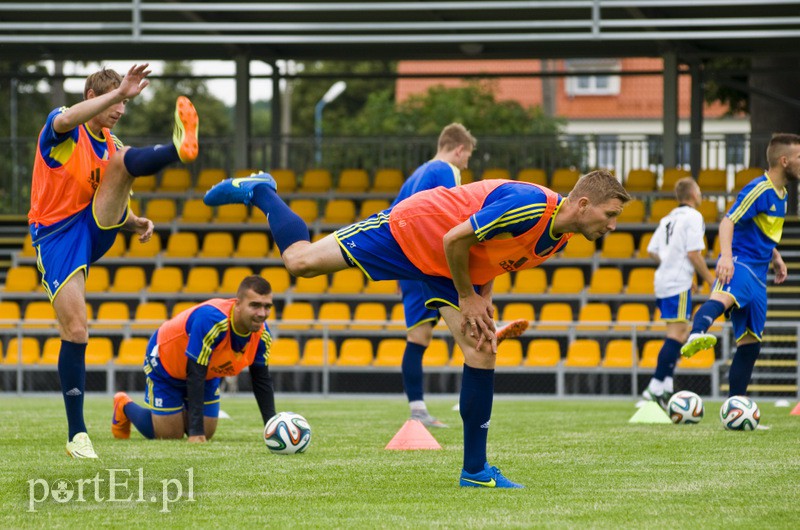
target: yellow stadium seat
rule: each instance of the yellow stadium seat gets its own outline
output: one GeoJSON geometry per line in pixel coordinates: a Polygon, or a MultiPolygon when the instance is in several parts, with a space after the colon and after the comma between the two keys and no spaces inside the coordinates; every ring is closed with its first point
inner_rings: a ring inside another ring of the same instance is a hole
{"type": "Polygon", "coordinates": [[[213,222],[227,224],[240,224],[245,222],[248,218],[248,212],[247,207],[243,204],[226,204],[218,207],[213,222]]]}
{"type": "Polygon", "coordinates": [[[331,365],[335,364],[337,359],[337,348],[335,342],[331,339],[325,340],[321,338],[310,338],[304,343],[303,354],[299,364],[302,366],[322,366],[326,364],[331,365]]]}
{"type": "Polygon", "coordinates": [[[239,168],[234,171],[233,178],[241,178],[249,176],[258,173],[262,172],[262,170],[257,168],[239,168]]]}
{"type": "Polygon", "coordinates": [[[236,266],[232,267],[229,267],[224,270],[221,282],[218,291],[222,295],[231,297],[235,297],[240,284],[247,277],[253,274],[252,268],[246,266],[236,266]]]}
{"type": "Polygon", "coordinates": [[[170,223],[177,218],[177,209],[175,201],[172,199],[165,199],[151,199],[147,201],[144,212],[144,216],[157,224],[160,223],[170,223]]]}
{"type": "Polygon", "coordinates": [[[158,255],[162,249],[162,244],[160,235],[155,231],[147,242],[143,243],[139,241],[139,235],[133,234],[130,238],[127,254],[127,257],[144,258],[152,258],[158,255]]]}
{"type": "Polygon", "coordinates": [[[145,193],[154,191],[156,187],[156,179],[155,175],[150,175],[146,176],[142,176],[136,177],[133,183],[132,188],[133,193],[145,193]]]}
{"type": "Polygon", "coordinates": [[[630,271],[626,288],[626,293],[631,294],[654,295],[654,283],[653,285],[655,268],[637,267],[630,271]]]}
{"type": "Polygon", "coordinates": [[[370,185],[368,173],[362,169],[344,169],[340,172],[337,187],[337,191],[348,193],[361,193],[366,192],[370,185]]]}
{"type": "Polygon", "coordinates": [[[715,223],[718,221],[719,213],[717,202],[712,200],[703,200],[699,206],[698,210],[702,215],[705,223],[715,223]]]}
{"type": "Polygon", "coordinates": [[[623,206],[622,213],[617,218],[617,223],[640,223],[644,222],[645,216],[645,203],[637,199],[632,199],[623,206]]]}
{"type": "Polygon", "coordinates": [[[131,197],[128,201],[128,207],[130,211],[137,215],[141,215],[143,211],[140,199],[131,197]]]}
{"type": "Polygon", "coordinates": [[[349,327],[353,330],[380,330],[384,328],[384,322],[388,321],[385,304],[377,302],[362,302],[356,305],[353,315],[353,324],[349,327]],[[380,324],[367,324],[367,322],[380,322],[380,324]]]}
{"type": "Polygon", "coordinates": [[[734,188],[732,191],[738,192],[739,191],[752,180],[761,176],[765,173],[764,169],[753,167],[742,169],[736,172],[734,180],[734,188]]]}
{"type": "Polygon", "coordinates": [[[398,169],[383,168],[376,171],[372,188],[372,192],[387,193],[391,193],[396,194],[401,187],[404,181],[404,174],[398,169]]]}
{"type": "Polygon", "coordinates": [[[32,292],[40,285],[36,270],[33,266],[17,266],[9,268],[6,274],[5,287],[5,292],[32,292]]]}
{"type": "Polygon", "coordinates": [[[149,339],[144,337],[131,337],[122,340],[120,346],[117,356],[114,360],[116,364],[127,366],[141,366],[143,363],[149,339]]]}
{"type": "Polygon", "coordinates": [[[544,169],[536,168],[523,168],[517,173],[516,180],[523,182],[528,182],[541,185],[542,186],[547,186],[547,177],[544,169]]]}
{"type": "Polygon", "coordinates": [[[178,232],[170,234],[167,244],[165,257],[174,258],[186,258],[195,257],[198,252],[198,239],[196,234],[192,232],[178,232]]]}
{"type": "Polygon", "coordinates": [[[633,257],[635,250],[634,239],[632,233],[618,232],[614,232],[605,235],[603,239],[601,257],[607,259],[625,259],[633,257]]]}
{"type": "Polygon", "coordinates": [[[660,339],[656,340],[650,340],[645,343],[642,351],[642,355],[639,361],[639,368],[655,369],[657,365],[658,355],[662,346],[664,341],[660,339]]]}
{"type": "Polygon", "coordinates": [[[265,233],[261,232],[245,232],[240,235],[233,257],[242,258],[265,258],[269,252],[269,241],[265,233]]]}
{"type": "Polygon", "coordinates": [[[200,193],[204,193],[210,189],[214,185],[227,178],[227,172],[221,168],[204,168],[199,172],[194,190],[200,193]]]}
{"type": "Polygon", "coordinates": [[[504,168],[487,168],[483,170],[481,178],[482,180],[497,179],[501,179],[510,180],[511,176],[509,170],[504,168]]]}
{"type": "Polygon", "coordinates": [[[708,348],[710,349],[703,350],[697,353],[690,358],[679,357],[678,367],[682,369],[691,369],[704,370],[713,367],[715,360],[715,353],[713,348],[708,348]]]}
{"type": "Polygon", "coordinates": [[[389,321],[395,322],[398,324],[393,324],[387,325],[387,329],[394,330],[402,330],[406,329],[405,323],[404,306],[402,303],[395,303],[392,307],[391,312],[389,317],[389,321]]]}
{"type": "Polygon", "coordinates": [[[312,305],[307,302],[290,302],[285,305],[282,311],[280,329],[287,330],[307,330],[311,328],[311,321],[315,321],[314,311],[312,305]]]}
{"type": "Polygon", "coordinates": [[[619,325],[613,329],[620,331],[627,331],[631,329],[630,323],[644,323],[636,327],[637,330],[645,330],[647,327],[646,323],[650,322],[650,309],[645,303],[623,303],[618,307],[616,321],[619,325]]]}
{"type": "Polygon", "coordinates": [[[650,258],[647,248],[653,236],[653,232],[643,233],[639,241],[638,250],[635,257],[645,259],[650,258]]]}
{"type": "Polygon", "coordinates": [[[118,232],[112,245],[106,252],[103,256],[105,258],[118,258],[123,256],[126,251],[126,243],[124,235],[122,233],[118,232]]]}
{"type": "Polygon", "coordinates": [[[197,305],[197,303],[192,301],[185,301],[181,302],[178,302],[173,305],[171,312],[171,318],[173,318],[180,313],[197,305]]]}
{"type": "Polygon", "coordinates": [[[42,348],[41,357],[38,362],[41,365],[57,365],[60,353],[61,345],[61,339],[58,337],[50,337],[45,342],[42,348]]]}
{"type": "Polygon", "coordinates": [[[90,337],[87,344],[85,361],[87,365],[105,365],[112,361],[113,357],[113,345],[110,339],[106,337],[90,337]]]}
{"type": "Polygon", "coordinates": [[[191,189],[191,175],[188,169],[183,167],[179,168],[167,168],[162,173],[159,189],[160,191],[169,192],[185,192],[191,189]]]}
{"type": "Polygon", "coordinates": [[[200,251],[197,257],[204,258],[228,258],[233,254],[234,246],[233,236],[228,232],[209,232],[204,236],[202,246],[200,251]]]}
{"type": "Polygon", "coordinates": [[[565,331],[569,327],[565,325],[554,325],[548,323],[552,322],[573,322],[573,314],[571,306],[566,303],[554,302],[550,302],[543,305],[540,313],[538,329],[542,330],[561,331],[565,331]]]}
{"type": "Polygon", "coordinates": [[[585,284],[583,269],[576,267],[563,267],[555,269],[553,274],[549,292],[553,294],[574,294],[579,293],[584,290],[585,284]]]}
{"type": "Polygon", "coordinates": [[[373,294],[392,295],[399,292],[399,288],[396,280],[383,280],[379,281],[367,281],[362,292],[365,294],[373,294]]]}
{"type": "Polygon", "coordinates": [[[558,168],[553,173],[551,180],[551,189],[561,194],[567,194],[574,187],[581,175],[577,169],[571,168],[558,168]]]}
{"type": "Polygon", "coordinates": [[[609,324],[612,319],[611,310],[608,304],[597,302],[591,302],[583,305],[579,311],[578,320],[579,324],[576,328],[580,330],[605,331],[609,329],[609,324]]]}
{"type": "Polygon", "coordinates": [[[445,340],[434,338],[431,341],[423,356],[423,367],[427,368],[432,367],[441,367],[446,366],[449,360],[449,350],[445,340]]]}
{"type": "Polygon", "coordinates": [[[676,182],[682,178],[687,177],[691,177],[691,173],[687,170],[680,168],[666,168],[663,173],[662,184],[660,188],[661,191],[670,192],[674,191],[676,182]]]}
{"type": "Polygon", "coordinates": [[[158,268],[154,270],[149,287],[150,293],[178,293],[184,284],[183,273],[179,267],[168,266],[166,267],[158,268]]]}
{"type": "Polygon", "coordinates": [[[496,367],[517,367],[521,365],[523,358],[523,351],[520,341],[515,339],[504,340],[504,341],[498,345],[495,363],[496,367]]]}
{"type": "Polygon", "coordinates": [[[38,340],[33,337],[22,337],[21,343],[16,336],[9,340],[7,344],[5,356],[3,360],[4,364],[8,365],[19,364],[20,360],[24,364],[35,364],[39,361],[40,355],[40,346],[38,340]],[[21,349],[21,357],[20,354],[20,347],[21,349]]]}
{"type": "Polygon", "coordinates": [[[155,331],[161,324],[167,320],[167,311],[166,306],[163,302],[150,301],[140,303],[136,308],[134,315],[134,322],[130,328],[140,330],[148,330],[155,331]]]}
{"type": "Polygon", "coordinates": [[[219,287],[219,275],[217,269],[213,267],[208,267],[203,266],[190,268],[187,277],[186,282],[182,290],[185,293],[213,293],[217,291],[219,287]]]}
{"type": "Polygon", "coordinates": [[[314,223],[319,216],[318,204],[316,200],[306,199],[293,199],[289,201],[289,206],[292,211],[300,217],[308,224],[314,223]]]}
{"type": "Polygon", "coordinates": [[[325,325],[328,329],[335,330],[345,329],[351,320],[351,311],[349,305],[343,302],[325,302],[321,304],[317,320],[322,324],[314,327],[320,329],[325,325]],[[340,322],[335,324],[332,321],[340,322]]]}
{"type": "MultiPolygon", "coordinates": [[[[21,320],[21,313],[19,304],[16,301],[0,300],[0,321],[6,320],[7,321],[17,321],[21,320]]],[[[0,322],[0,329],[4,329],[13,328],[17,322],[10,322],[4,323],[0,322]]]]}
{"type": "Polygon", "coordinates": [[[203,203],[202,199],[188,199],[183,206],[181,216],[181,222],[186,223],[195,223],[204,224],[210,222],[213,215],[213,209],[203,203]]]}
{"type": "Polygon", "coordinates": [[[506,304],[505,305],[501,313],[501,320],[504,322],[508,322],[519,319],[523,319],[533,323],[535,315],[534,307],[532,304],[524,302],[511,302],[506,304]]]}
{"type": "Polygon", "coordinates": [[[339,225],[345,225],[351,223],[355,220],[356,210],[354,201],[347,199],[334,199],[326,202],[322,222],[325,223],[339,225]]]}
{"type": "Polygon", "coordinates": [[[495,278],[492,285],[492,292],[495,294],[503,294],[508,293],[511,289],[511,274],[503,274],[496,277],[495,278]]]}
{"type": "Polygon", "coordinates": [[[85,307],[87,318],[90,322],[93,318],[93,310],[92,305],[88,302],[85,303],[85,307]]]}
{"type": "Polygon", "coordinates": [[[448,361],[448,366],[453,367],[462,367],[464,363],[464,357],[463,352],[456,342],[453,347],[452,356],[449,362],[448,361]]]}
{"type": "Polygon", "coordinates": [[[359,210],[358,219],[364,219],[374,214],[388,209],[390,205],[389,201],[384,199],[367,199],[362,202],[359,210]]]}
{"type": "Polygon", "coordinates": [[[527,354],[522,364],[527,367],[553,367],[557,366],[561,359],[561,353],[558,341],[554,339],[534,339],[529,342],[527,350],[527,354]]]}
{"type": "Polygon", "coordinates": [[[595,368],[599,366],[601,360],[601,356],[599,344],[596,340],[590,339],[577,339],[572,341],[569,345],[565,359],[564,366],[568,368],[595,368]]]}
{"type": "Polygon", "coordinates": [[[387,338],[381,340],[378,346],[373,366],[380,367],[390,367],[395,368],[401,366],[404,354],[406,343],[405,339],[395,338],[387,338]]]}
{"type": "Polygon", "coordinates": [[[576,234],[568,240],[566,245],[559,255],[565,258],[575,259],[592,258],[596,251],[596,242],[587,240],[582,234],[576,234]]]}
{"type": "Polygon", "coordinates": [[[24,313],[24,329],[53,329],[56,325],[56,315],[53,307],[49,301],[32,301],[26,305],[24,313]],[[43,322],[33,323],[34,320],[43,322]]]}
{"type": "Polygon", "coordinates": [[[588,294],[619,294],[622,292],[623,284],[622,272],[619,268],[613,267],[601,267],[594,271],[588,289],[588,294]]]}
{"type": "Polygon", "coordinates": [[[259,275],[268,281],[270,284],[274,293],[284,293],[290,288],[290,276],[287,270],[283,267],[275,267],[266,267],[261,269],[259,275]]]}
{"type": "Polygon", "coordinates": [[[136,293],[141,291],[146,288],[147,283],[145,273],[143,268],[139,266],[124,266],[118,268],[114,275],[114,281],[109,287],[108,292],[115,293],[136,293]]]}
{"type": "Polygon", "coordinates": [[[296,293],[320,294],[326,292],[328,288],[328,278],[324,274],[319,276],[310,278],[302,277],[297,277],[293,291],[296,293]]]}
{"type": "Polygon", "coordinates": [[[23,246],[21,250],[19,255],[22,257],[36,257],[36,251],[32,245],[32,238],[29,232],[25,234],[23,242],[23,246]]]}
{"type": "Polygon", "coordinates": [[[96,317],[96,321],[91,328],[96,329],[122,329],[124,324],[130,322],[130,312],[127,304],[123,302],[111,301],[100,303],[96,317]]]}
{"type": "Polygon", "coordinates": [[[547,278],[544,269],[538,268],[532,268],[519,271],[515,273],[512,292],[516,294],[543,294],[547,288],[547,278]]]}
{"type": "Polygon", "coordinates": [[[460,171],[461,177],[461,184],[465,184],[469,183],[474,182],[474,175],[471,169],[465,169],[460,171]]]}
{"type": "Polygon", "coordinates": [[[275,179],[278,190],[282,193],[293,193],[297,188],[297,176],[293,169],[279,168],[274,168],[269,170],[269,174],[275,179]]]}
{"type": "Polygon", "coordinates": [[[651,192],[656,190],[656,176],[654,172],[648,169],[636,169],[629,171],[625,184],[626,190],[630,192],[651,192]]]}
{"type": "Polygon", "coordinates": [[[361,270],[356,268],[343,269],[332,274],[332,279],[327,291],[329,294],[356,294],[361,293],[364,285],[364,276],[361,270]]]}
{"type": "Polygon", "coordinates": [[[727,172],[723,169],[702,169],[698,174],[697,183],[700,187],[703,193],[712,192],[723,192],[727,191],[727,172]]]}
{"type": "Polygon", "coordinates": [[[110,275],[107,267],[94,265],[90,267],[88,276],[85,283],[85,289],[87,293],[95,293],[106,292],[110,285],[110,275]]]}
{"type": "Polygon", "coordinates": [[[292,338],[282,338],[271,343],[268,362],[270,366],[294,366],[300,361],[300,348],[297,340],[292,338]]]}
{"type": "Polygon", "coordinates": [[[635,354],[631,341],[627,339],[615,339],[608,342],[603,360],[601,366],[605,368],[632,368],[633,364],[633,357],[635,354]]]}
{"type": "Polygon", "coordinates": [[[359,367],[372,365],[373,359],[373,350],[371,341],[364,338],[348,338],[343,341],[340,349],[339,356],[336,363],[337,366],[352,367],[359,367]]]}
{"type": "Polygon", "coordinates": [[[299,189],[300,192],[313,193],[325,193],[329,191],[333,188],[332,181],[332,177],[330,171],[326,169],[317,168],[306,170],[303,175],[301,187],[299,189]]]}

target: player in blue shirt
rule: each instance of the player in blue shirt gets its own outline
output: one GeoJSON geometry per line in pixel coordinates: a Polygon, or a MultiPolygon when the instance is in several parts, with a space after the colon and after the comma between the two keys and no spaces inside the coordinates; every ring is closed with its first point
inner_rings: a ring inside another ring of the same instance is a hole
{"type": "Polygon", "coordinates": [[[775,284],[783,283],[787,277],[787,268],[776,247],[780,241],[787,208],[787,183],[797,181],[800,176],[800,135],[777,133],[772,136],[766,152],[769,168],[765,174],[755,179],[744,187],[719,227],[720,255],[716,268],[717,279],[710,297],[696,313],[691,333],[681,352],[684,358],[716,345],[716,337],[707,333],[708,328],[723,312],[731,320],[737,346],[729,373],[729,396],[745,395],[760,348],[767,312],[767,270],[772,263],[775,284]]]}

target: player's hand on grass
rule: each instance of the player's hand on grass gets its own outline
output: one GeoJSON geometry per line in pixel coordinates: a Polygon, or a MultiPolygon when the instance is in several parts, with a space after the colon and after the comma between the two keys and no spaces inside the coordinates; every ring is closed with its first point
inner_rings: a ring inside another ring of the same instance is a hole
{"type": "Polygon", "coordinates": [[[203,443],[207,442],[205,435],[196,435],[194,436],[189,436],[188,439],[188,443],[203,443]]]}
{"type": "Polygon", "coordinates": [[[733,262],[732,257],[727,256],[723,256],[719,258],[716,267],[716,276],[719,281],[721,285],[727,284],[731,279],[733,275],[734,270],[734,266],[733,262]]]}

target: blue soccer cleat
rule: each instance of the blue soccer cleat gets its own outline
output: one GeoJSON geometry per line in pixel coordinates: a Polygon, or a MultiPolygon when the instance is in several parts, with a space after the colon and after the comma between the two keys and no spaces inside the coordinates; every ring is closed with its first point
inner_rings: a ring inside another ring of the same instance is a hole
{"type": "Polygon", "coordinates": [[[460,480],[460,487],[466,487],[504,488],[524,488],[523,485],[515,483],[504,477],[497,467],[491,466],[487,463],[484,464],[484,470],[474,474],[468,473],[462,469],[460,480]]]}
{"type": "Polygon", "coordinates": [[[211,206],[218,206],[226,204],[241,204],[250,205],[253,195],[253,190],[256,186],[265,184],[277,192],[277,184],[273,177],[265,172],[260,172],[247,177],[233,178],[228,178],[216,184],[210,189],[206,193],[203,200],[206,205],[211,206]]]}

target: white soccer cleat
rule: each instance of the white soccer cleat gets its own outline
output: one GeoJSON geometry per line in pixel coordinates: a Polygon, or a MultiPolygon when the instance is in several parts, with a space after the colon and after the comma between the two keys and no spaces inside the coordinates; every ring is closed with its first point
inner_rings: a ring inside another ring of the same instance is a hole
{"type": "Polygon", "coordinates": [[[75,435],[72,441],[66,444],[66,453],[73,458],[90,459],[95,459],[99,458],[95,452],[91,441],[87,433],[83,432],[75,435]]]}
{"type": "Polygon", "coordinates": [[[714,347],[717,342],[717,338],[713,335],[706,333],[692,333],[688,338],[686,343],[681,347],[681,355],[686,358],[689,358],[701,351],[714,347]]]}

